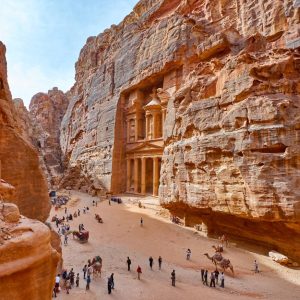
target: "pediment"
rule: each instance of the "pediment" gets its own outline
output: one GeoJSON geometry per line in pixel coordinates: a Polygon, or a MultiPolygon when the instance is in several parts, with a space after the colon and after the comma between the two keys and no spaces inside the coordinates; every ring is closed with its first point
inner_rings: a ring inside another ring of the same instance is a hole
{"type": "Polygon", "coordinates": [[[144,143],[134,146],[126,151],[128,152],[126,153],[130,153],[135,152],[133,153],[142,152],[148,152],[155,151],[155,152],[159,151],[163,151],[163,147],[152,143],[150,142],[144,142],[144,143]]]}

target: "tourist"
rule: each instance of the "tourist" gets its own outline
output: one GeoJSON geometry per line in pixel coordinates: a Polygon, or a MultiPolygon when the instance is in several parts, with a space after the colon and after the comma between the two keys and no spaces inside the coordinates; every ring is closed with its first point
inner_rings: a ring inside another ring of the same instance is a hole
{"type": "Polygon", "coordinates": [[[60,292],[59,291],[60,281],[60,274],[57,274],[56,278],[55,279],[55,289],[54,287],[55,292],[55,296],[56,298],[56,293],[60,292]]]}
{"type": "Polygon", "coordinates": [[[149,258],[149,264],[152,271],[153,262],[153,259],[151,255],[149,258]]]}
{"type": "Polygon", "coordinates": [[[86,283],[87,281],[86,286],[86,290],[89,290],[90,288],[91,278],[89,274],[87,276],[86,283]]]}
{"type": "Polygon", "coordinates": [[[75,272],[74,274],[73,267],[69,273],[70,282],[71,286],[74,286],[75,272]]]}
{"type": "Polygon", "coordinates": [[[87,265],[84,265],[83,269],[82,270],[84,275],[84,279],[86,279],[86,275],[88,267],[87,269],[87,265]]]}
{"type": "Polygon", "coordinates": [[[87,272],[88,276],[91,276],[93,273],[93,268],[92,264],[88,267],[87,272]]]}
{"type": "Polygon", "coordinates": [[[112,273],[110,277],[111,284],[111,288],[114,289],[114,273],[112,273]]]}
{"type": "Polygon", "coordinates": [[[68,245],[68,236],[66,233],[64,236],[64,245],[68,245]]]}
{"type": "Polygon", "coordinates": [[[186,255],[186,259],[189,260],[190,260],[191,254],[191,250],[189,249],[187,249],[186,255]]]}
{"type": "Polygon", "coordinates": [[[80,277],[79,279],[79,273],[77,273],[76,280],[76,287],[79,287],[79,281],[80,277]]]}
{"type": "Polygon", "coordinates": [[[92,204],[92,206],[95,206],[95,201],[93,199],[92,204]]]}
{"type": "Polygon", "coordinates": [[[254,263],[254,267],[255,273],[259,273],[259,270],[257,261],[255,259],[254,263]]]}
{"type": "Polygon", "coordinates": [[[220,276],[220,279],[221,283],[220,287],[224,288],[224,273],[222,272],[220,276]]]}
{"type": "Polygon", "coordinates": [[[85,206],[83,209],[83,213],[85,214],[86,213],[85,206]]]}
{"type": "Polygon", "coordinates": [[[203,284],[207,285],[208,287],[208,270],[205,270],[204,275],[204,279],[203,284]]]}
{"type": "Polygon", "coordinates": [[[210,287],[213,287],[211,286],[215,287],[215,276],[214,272],[211,272],[210,279],[210,287]]]}
{"type": "Polygon", "coordinates": [[[160,255],[158,259],[159,270],[161,270],[162,261],[162,257],[160,255]]]}
{"type": "Polygon", "coordinates": [[[140,226],[143,227],[143,218],[141,216],[140,222],[140,226]]]}
{"type": "Polygon", "coordinates": [[[201,269],[201,277],[203,284],[204,282],[204,276],[205,270],[203,269],[201,269]]]}
{"type": "Polygon", "coordinates": [[[111,294],[112,286],[111,279],[112,278],[108,277],[108,294],[111,294]]]}
{"type": "Polygon", "coordinates": [[[138,265],[137,271],[138,275],[138,279],[140,280],[140,275],[142,272],[142,270],[140,266],[138,265]]]}
{"type": "Polygon", "coordinates": [[[70,280],[71,279],[67,278],[65,285],[67,293],[68,295],[69,293],[70,288],[71,290],[71,285],[70,280]]]}
{"type": "Polygon", "coordinates": [[[175,271],[174,269],[171,273],[171,278],[172,286],[176,287],[175,286],[176,276],[175,271]]]}
{"type": "Polygon", "coordinates": [[[65,214],[67,214],[67,207],[65,207],[65,214]]]}
{"type": "Polygon", "coordinates": [[[127,257],[127,261],[128,271],[130,271],[130,269],[131,261],[129,257],[127,257]]]}
{"type": "Polygon", "coordinates": [[[78,218],[80,215],[80,209],[78,209],[78,218]]]}
{"type": "Polygon", "coordinates": [[[216,283],[218,284],[219,271],[217,269],[214,271],[215,279],[216,283]]]}

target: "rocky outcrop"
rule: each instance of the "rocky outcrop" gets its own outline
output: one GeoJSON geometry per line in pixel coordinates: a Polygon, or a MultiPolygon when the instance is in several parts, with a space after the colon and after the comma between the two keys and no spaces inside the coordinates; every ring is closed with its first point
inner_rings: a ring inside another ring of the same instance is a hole
{"type": "Polygon", "coordinates": [[[15,187],[15,197],[11,201],[18,205],[21,213],[27,217],[34,218],[44,221],[47,219],[50,209],[50,204],[48,196],[48,192],[46,182],[42,172],[39,166],[38,155],[36,151],[24,136],[21,126],[21,122],[12,101],[7,80],[7,69],[5,55],[5,47],[0,41],[0,150],[1,172],[1,177],[15,187]]]}
{"type": "Polygon", "coordinates": [[[299,122],[300,102],[299,8],[297,2],[290,0],[245,1],[195,0],[170,1],[158,0],[141,0],[120,25],[113,26],[96,37],[89,37],[76,64],[76,82],[70,92],[71,100],[63,120],[61,130],[61,144],[69,174],[75,168],[79,181],[87,177],[91,188],[98,191],[122,192],[126,178],[126,166],[124,145],[126,138],[123,129],[127,124],[122,112],[134,91],[139,90],[148,96],[150,87],[156,87],[160,103],[166,106],[166,118],[164,124],[164,149],[161,163],[159,195],[162,204],[178,215],[185,215],[187,224],[193,225],[203,223],[209,234],[226,233],[233,237],[256,241],[300,260],[300,252],[294,251],[300,247],[300,195],[297,187],[300,178],[299,163],[300,159],[299,122]]]}
{"type": "Polygon", "coordinates": [[[38,150],[41,158],[41,163],[44,167],[45,174],[48,180],[49,187],[57,187],[62,175],[63,167],[61,159],[60,136],[60,127],[61,121],[68,105],[68,97],[56,87],[46,93],[39,93],[33,96],[29,108],[30,110],[29,117],[31,121],[31,129],[29,128],[30,135],[34,144],[38,150]]]}
{"type": "Polygon", "coordinates": [[[8,300],[12,299],[17,300],[32,299],[30,300],[52,299],[52,292],[56,270],[56,267],[59,257],[58,253],[51,247],[50,240],[50,231],[47,226],[37,221],[30,220],[20,215],[17,206],[11,203],[0,203],[0,283],[1,299],[8,300]]]}

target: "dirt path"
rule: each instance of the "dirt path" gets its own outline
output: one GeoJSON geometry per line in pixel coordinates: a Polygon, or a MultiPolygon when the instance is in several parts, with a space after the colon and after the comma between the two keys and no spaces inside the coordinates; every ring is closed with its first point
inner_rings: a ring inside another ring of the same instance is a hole
{"type": "MultiPolygon", "coordinates": [[[[225,289],[218,287],[214,289],[204,286],[201,281],[200,268],[206,268],[209,272],[214,270],[212,263],[203,254],[207,252],[212,256],[213,252],[212,245],[218,243],[214,240],[203,237],[192,230],[172,224],[167,220],[156,215],[155,210],[139,208],[132,204],[118,204],[114,203],[110,206],[107,201],[99,203],[97,207],[92,206],[93,197],[79,192],[72,192],[73,200],[68,203],[68,210],[73,213],[77,208],[81,209],[85,206],[89,206],[90,210],[86,215],[81,212],[81,216],[70,222],[71,230],[78,230],[79,223],[83,223],[85,227],[90,233],[89,243],[81,244],[70,237],[68,246],[63,246],[63,252],[64,266],[69,270],[72,266],[76,273],[80,273],[80,288],[73,288],[67,296],[64,290],[58,295],[58,299],[72,299],[76,300],[95,299],[122,299],[126,300],[143,299],[151,300],[188,299],[264,299],[281,300],[300,299],[300,271],[286,268],[274,263],[267,257],[236,248],[232,246],[225,250],[224,257],[229,258],[234,266],[235,270],[235,277],[231,276],[229,272],[225,272],[225,289]],[[102,278],[92,279],[91,291],[85,291],[85,283],[81,269],[88,259],[100,254],[103,260],[102,278]],[[115,273],[115,289],[110,296],[107,292],[107,278],[111,273],[115,273]],[[253,274],[253,259],[257,259],[262,272],[258,274],[253,274]],[[174,268],[176,272],[177,279],[175,288],[171,286],[170,273],[174,268]],[[94,218],[94,213],[99,213],[104,220],[104,224],[98,224],[94,218]],[[141,267],[143,272],[140,282],[137,278],[136,270],[138,263],[141,267]],[[185,255],[187,247],[192,250],[191,261],[186,261],[185,255]],[[128,273],[126,261],[128,255],[132,261],[132,271],[128,273]],[[157,258],[160,254],[163,259],[162,271],[158,270],[157,258]],[[153,272],[149,266],[148,260],[150,255],[154,258],[153,272]],[[139,226],[141,215],[144,220],[144,227],[139,226]]],[[[55,213],[61,218],[64,214],[64,208],[56,212],[51,210],[51,218],[55,213]]]]}

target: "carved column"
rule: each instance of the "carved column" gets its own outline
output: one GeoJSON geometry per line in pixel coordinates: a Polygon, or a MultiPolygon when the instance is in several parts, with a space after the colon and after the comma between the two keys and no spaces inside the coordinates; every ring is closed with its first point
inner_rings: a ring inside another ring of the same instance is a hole
{"type": "Polygon", "coordinates": [[[158,157],[154,157],[153,160],[153,196],[157,196],[158,194],[159,175],[159,170],[158,157]]]}
{"type": "Polygon", "coordinates": [[[127,143],[131,142],[130,141],[130,121],[131,120],[127,119],[127,143]]]}
{"type": "Polygon", "coordinates": [[[144,194],[146,193],[146,158],[144,157],[142,157],[141,162],[142,163],[141,168],[141,193],[144,194]]]}
{"type": "Polygon", "coordinates": [[[152,122],[153,121],[152,137],[153,139],[157,138],[157,112],[153,112],[152,114],[153,118],[152,122]]]}
{"type": "Polygon", "coordinates": [[[134,192],[137,193],[138,193],[138,179],[139,178],[138,174],[139,176],[138,171],[138,158],[135,158],[134,161],[134,192]]]}
{"type": "Polygon", "coordinates": [[[149,126],[150,128],[149,119],[149,115],[150,114],[146,113],[146,140],[150,139],[149,138],[149,133],[150,129],[149,126]]]}
{"type": "Polygon", "coordinates": [[[139,115],[140,114],[136,113],[135,118],[135,141],[138,141],[139,127],[139,115]]]}
{"type": "Polygon", "coordinates": [[[130,192],[131,180],[131,160],[129,159],[127,159],[127,191],[130,192]]]}

